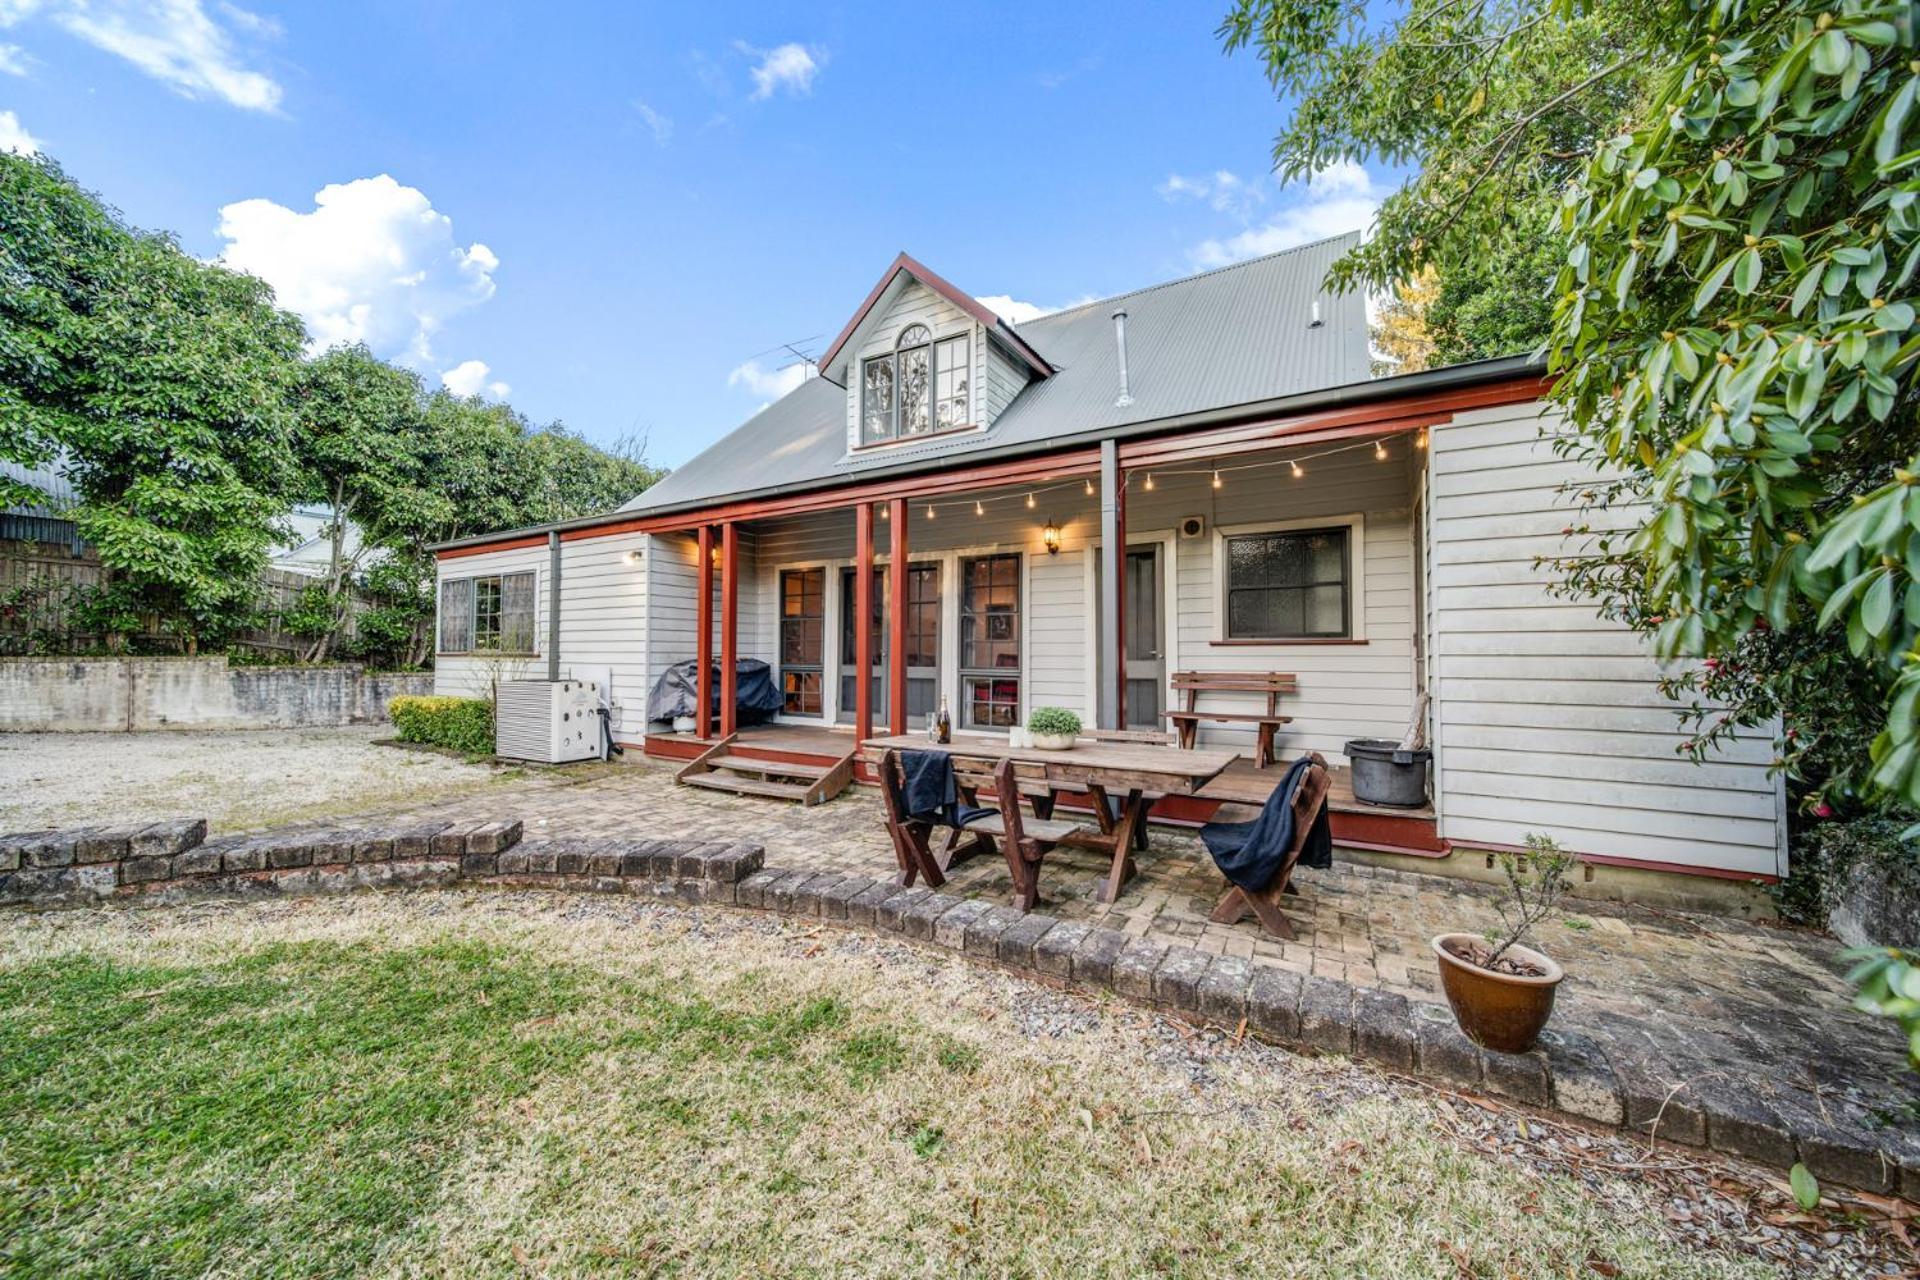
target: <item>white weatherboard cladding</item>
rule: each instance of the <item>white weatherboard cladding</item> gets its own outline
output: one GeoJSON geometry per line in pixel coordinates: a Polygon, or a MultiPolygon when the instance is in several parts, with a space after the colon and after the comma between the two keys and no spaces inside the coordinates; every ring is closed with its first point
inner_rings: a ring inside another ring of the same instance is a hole
{"type": "Polygon", "coordinates": [[[979,344],[986,349],[984,357],[976,357],[976,368],[983,376],[976,378],[975,421],[983,427],[990,426],[1027,384],[1031,373],[1029,366],[1003,349],[997,343],[987,342],[979,344]]]}
{"type": "Polygon", "coordinates": [[[488,697],[495,681],[545,677],[546,664],[549,550],[544,540],[539,545],[442,559],[437,562],[435,642],[438,646],[438,583],[453,579],[533,571],[536,577],[535,620],[535,651],[534,655],[443,654],[435,658],[434,692],[443,696],[488,697]]]}
{"type": "Polygon", "coordinates": [[[1572,523],[1619,527],[1619,512],[1602,522],[1577,513],[1579,487],[1597,477],[1588,466],[1559,458],[1541,431],[1560,426],[1535,403],[1466,412],[1431,431],[1429,560],[1435,738],[1441,835],[1458,843],[1521,844],[1529,832],[1543,832],[1581,852],[1756,874],[1784,874],[1784,801],[1777,780],[1767,775],[1772,748],[1766,731],[1748,733],[1700,766],[1675,751],[1682,738],[1673,704],[1657,691],[1658,669],[1639,636],[1596,615],[1595,605],[1550,595],[1551,570],[1535,563],[1578,549],[1562,533],[1572,523]]]}
{"type": "Polygon", "coordinates": [[[615,707],[613,726],[616,738],[635,740],[644,732],[645,700],[651,682],[648,678],[645,625],[648,590],[646,535],[626,533],[562,541],[560,672],[563,679],[586,674],[579,667],[610,667],[615,707]]]}
{"type": "MultiPolygon", "coordinates": [[[[563,541],[560,604],[562,677],[571,676],[573,664],[611,668],[617,709],[616,733],[637,735],[643,731],[645,693],[650,686],[646,664],[647,538],[635,533],[563,541]],[[638,563],[628,558],[636,550],[641,553],[638,563]]],[[[495,680],[544,679],[548,672],[550,549],[544,542],[536,546],[440,560],[438,567],[439,580],[533,570],[536,575],[535,653],[531,656],[443,655],[436,659],[435,693],[461,696],[484,697],[495,680]]]]}
{"type": "MultiPolygon", "coordinates": [[[[1344,762],[1344,744],[1355,737],[1401,737],[1411,711],[1414,684],[1415,550],[1408,438],[1391,440],[1387,461],[1377,460],[1370,446],[1304,462],[1305,475],[1296,479],[1285,466],[1223,472],[1221,489],[1213,490],[1208,474],[1157,475],[1151,492],[1137,472],[1129,492],[1127,516],[1131,536],[1176,527],[1182,516],[1201,515],[1208,525],[1205,537],[1176,541],[1177,668],[1204,671],[1289,672],[1298,676],[1298,693],[1282,698],[1282,712],[1295,718],[1279,732],[1278,747],[1283,756],[1318,750],[1336,764],[1344,762]],[[1217,604],[1223,585],[1216,576],[1216,530],[1280,523],[1332,523],[1351,515],[1361,516],[1364,590],[1353,605],[1365,644],[1220,644],[1217,604]]],[[[1255,741],[1251,726],[1202,726],[1202,740],[1250,753],[1255,741]]],[[[1201,694],[1200,709],[1264,710],[1264,695],[1201,694]]]]}

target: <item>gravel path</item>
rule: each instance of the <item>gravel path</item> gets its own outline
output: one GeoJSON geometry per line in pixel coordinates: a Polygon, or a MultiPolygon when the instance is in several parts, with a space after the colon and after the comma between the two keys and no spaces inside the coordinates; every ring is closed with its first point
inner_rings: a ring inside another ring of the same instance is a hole
{"type": "Polygon", "coordinates": [[[206,816],[216,830],[245,830],[337,814],[402,806],[478,792],[529,777],[526,771],[476,764],[444,755],[376,746],[374,740],[392,736],[391,725],[323,729],[113,734],[0,734],[0,830],[24,830],[66,825],[144,821],[171,815],[206,816]]]}

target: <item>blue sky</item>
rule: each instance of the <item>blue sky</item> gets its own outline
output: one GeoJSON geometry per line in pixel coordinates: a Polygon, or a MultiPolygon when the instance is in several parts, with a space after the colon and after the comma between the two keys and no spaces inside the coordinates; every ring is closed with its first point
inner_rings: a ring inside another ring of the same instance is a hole
{"type": "Polygon", "coordinates": [[[261,5],[202,0],[0,0],[0,146],[44,151],[140,226],[173,230],[188,250],[262,274],[320,341],[354,337],[465,392],[504,396],[537,421],[558,420],[600,442],[644,432],[654,461],[675,465],[742,420],[798,376],[782,343],[819,353],[896,252],[904,248],[967,290],[1006,306],[1057,307],[1363,225],[1391,178],[1350,167],[1282,191],[1266,176],[1271,138],[1283,116],[1252,57],[1220,53],[1215,6],[1182,4],[912,5],[483,4],[442,0],[261,5]]]}

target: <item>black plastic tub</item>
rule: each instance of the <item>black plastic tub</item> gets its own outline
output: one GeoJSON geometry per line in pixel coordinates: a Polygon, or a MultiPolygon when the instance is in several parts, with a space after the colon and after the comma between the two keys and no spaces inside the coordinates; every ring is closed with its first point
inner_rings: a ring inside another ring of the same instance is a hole
{"type": "Polygon", "coordinates": [[[1352,765],[1352,786],[1355,798],[1363,802],[1387,806],[1412,808],[1425,806],[1427,799],[1427,774],[1431,750],[1402,750],[1397,742],[1384,739],[1358,739],[1348,741],[1343,748],[1352,765]]]}

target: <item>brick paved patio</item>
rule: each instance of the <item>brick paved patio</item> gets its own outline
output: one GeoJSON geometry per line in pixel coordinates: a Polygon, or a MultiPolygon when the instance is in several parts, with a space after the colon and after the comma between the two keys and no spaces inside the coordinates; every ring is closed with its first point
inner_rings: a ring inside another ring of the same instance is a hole
{"type": "MultiPolygon", "coordinates": [[[[1694,1121],[1687,1098],[1767,1098],[1773,1111],[1831,1108],[1859,1123],[1900,1116],[1906,1142],[1920,1113],[1920,1080],[1906,1070],[1899,1037],[1889,1025],[1851,1009],[1837,942],[1821,934],[1747,921],[1569,899],[1561,916],[1538,930],[1537,941],[1568,968],[1553,1028],[1600,1037],[1659,1093],[1685,1083],[1662,1122],[1677,1133],[1694,1121]]],[[[1252,920],[1226,927],[1205,920],[1224,885],[1198,840],[1176,829],[1156,829],[1137,876],[1117,902],[1101,905],[1091,895],[1105,868],[1097,857],[1067,849],[1050,856],[1042,870],[1042,912],[1399,994],[1417,1003],[1441,1002],[1429,938],[1448,929],[1485,930],[1497,922],[1485,888],[1456,879],[1387,870],[1337,860],[1331,872],[1300,872],[1301,896],[1288,905],[1301,941],[1287,944],[1267,937],[1252,920]]],[[[675,788],[670,769],[644,762],[598,780],[571,785],[552,775],[507,792],[410,810],[404,817],[514,817],[525,822],[528,837],[746,839],[766,845],[769,866],[876,876],[890,875],[895,864],[874,793],[860,788],[815,809],[675,788]]],[[[1003,860],[980,858],[960,868],[945,892],[1005,902],[1011,885],[1003,860]]]]}

